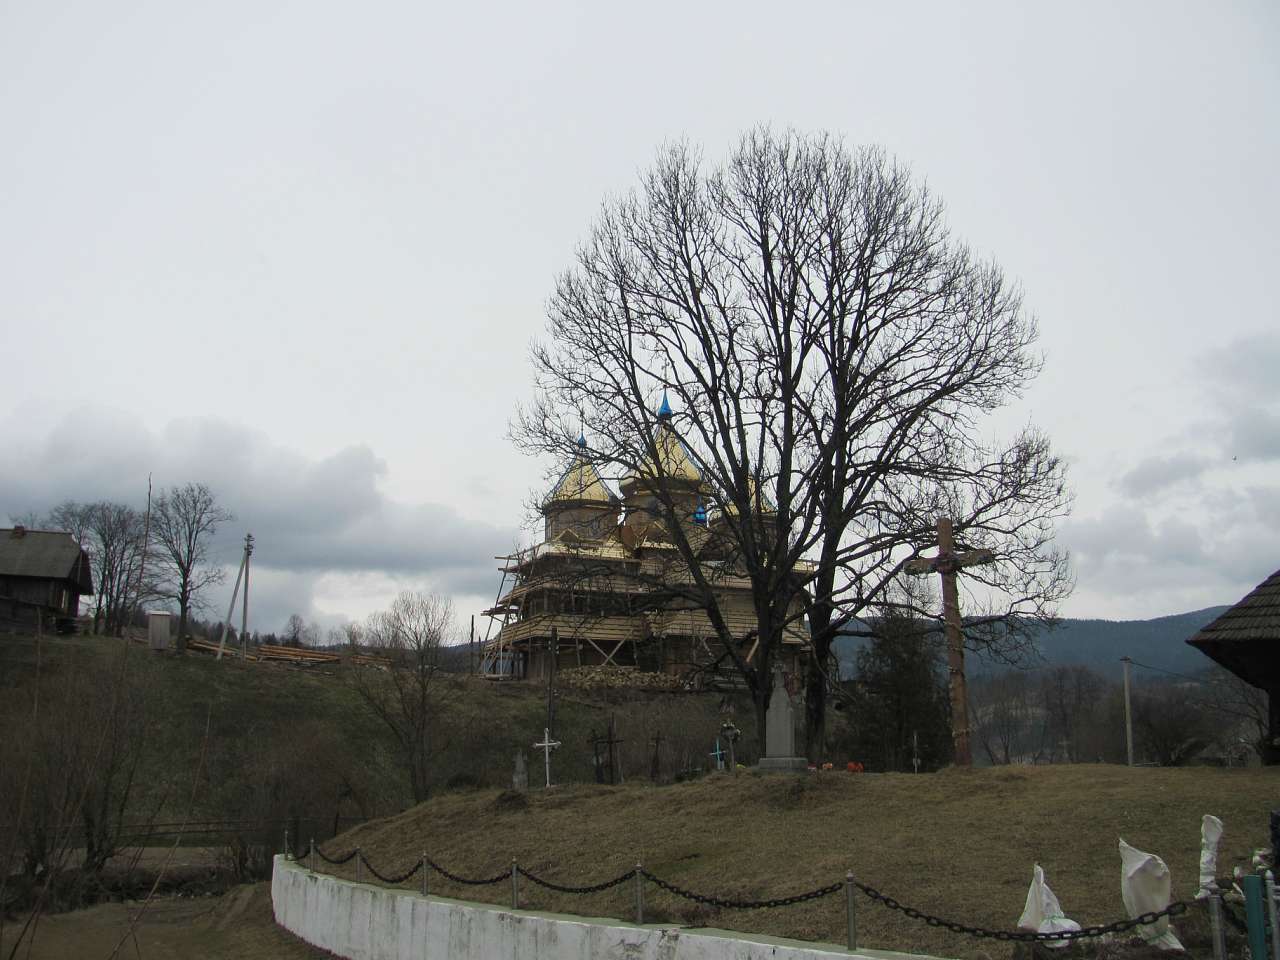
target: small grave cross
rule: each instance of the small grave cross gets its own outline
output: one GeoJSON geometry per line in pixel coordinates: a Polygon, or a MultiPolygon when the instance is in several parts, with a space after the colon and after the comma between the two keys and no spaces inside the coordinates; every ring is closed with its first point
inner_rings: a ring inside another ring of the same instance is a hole
{"type": "Polygon", "coordinates": [[[724,759],[725,755],[720,742],[718,737],[715,742],[715,749],[708,755],[716,760],[716,770],[724,770],[724,759]]]}
{"type": "Polygon", "coordinates": [[[992,551],[985,549],[955,552],[953,521],[949,518],[941,518],[937,521],[938,555],[933,558],[920,558],[903,565],[906,572],[916,575],[940,574],[942,582],[943,610],[948,656],[954,761],[957,766],[972,766],[967,705],[962,622],[959,606],[957,575],[962,568],[990,562],[995,559],[992,551]]]}
{"type": "Polygon", "coordinates": [[[650,773],[650,777],[651,781],[656,782],[660,779],[661,773],[661,746],[664,740],[660,730],[655,732],[653,739],[653,752],[651,760],[650,773]]]}
{"type": "Polygon", "coordinates": [[[729,750],[729,765],[734,775],[737,776],[736,743],[740,736],[740,730],[733,722],[727,720],[722,723],[721,728],[721,732],[728,744],[729,750]]]}
{"type": "Polygon", "coordinates": [[[544,728],[544,738],[542,742],[538,742],[533,745],[536,749],[541,749],[544,753],[545,775],[547,788],[551,787],[550,770],[550,757],[552,749],[556,749],[561,745],[560,741],[551,741],[549,728],[544,728]]]}

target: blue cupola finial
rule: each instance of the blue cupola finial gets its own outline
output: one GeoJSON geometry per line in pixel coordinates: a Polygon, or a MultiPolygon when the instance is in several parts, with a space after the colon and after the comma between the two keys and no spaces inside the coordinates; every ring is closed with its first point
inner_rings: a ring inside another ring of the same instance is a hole
{"type": "Polygon", "coordinates": [[[658,419],[670,419],[674,415],[668,399],[666,388],[664,387],[661,403],[657,413],[658,419]]]}
{"type": "Polygon", "coordinates": [[[580,430],[580,434],[576,442],[578,447],[584,451],[587,447],[587,442],[585,438],[585,433],[580,430]]]}

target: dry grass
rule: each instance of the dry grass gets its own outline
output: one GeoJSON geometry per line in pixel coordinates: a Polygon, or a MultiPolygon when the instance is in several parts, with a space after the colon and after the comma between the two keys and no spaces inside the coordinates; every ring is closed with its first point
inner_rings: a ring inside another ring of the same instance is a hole
{"type": "MultiPolygon", "coordinates": [[[[148,960],[177,957],[186,960],[322,960],[332,954],[312,947],[276,926],[273,921],[269,883],[237,887],[220,897],[167,898],[154,901],[143,914],[135,929],[136,939],[128,940],[118,955],[122,958],[148,960]]],[[[141,910],[140,902],[99,904],[95,907],[41,918],[29,955],[30,960],[67,960],[71,958],[96,958],[106,960],[129,929],[131,918],[141,910]]],[[[8,956],[8,936],[17,931],[6,927],[6,938],[0,941],[0,955],[8,956]]],[[[29,957],[25,945],[19,950],[19,957],[29,957]]]]}
{"type": "MultiPolygon", "coordinates": [[[[1280,770],[1144,769],[1092,765],[953,770],[934,775],[721,776],[673,786],[573,786],[532,792],[525,803],[493,790],[442,796],[398,816],[363,825],[329,842],[329,853],[344,853],[357,843],[384,873],[410,866],[424,849],[453,871],[471,876],[494,875],[516,858],[526,869],[564,883],[584,884],[615,876],[641,861],[653,872],[685,887],[729,897],[754,898],[784,895],[835,882],[851,867],[860,879],[921,910],[975,924],[1011,930],[1021,911],[1033,863],[1039,860],[1069,916],[1088,924],[1122,918],[1117,838],[1161,855],[1172,870],[1176,898],[1190,898],[1196,887],[1200,815],[1214,812],[1227,824],[1220,862],[1223,874],[1264,843],[1268,809],[1280,800],[1280,770]]],[[[836,942],[844,938],[843,897],[760,912],[710,911],[648,887],[649,919],[836,942]]],[[[1010,947],[941,932],[860,899],[859,921],[863,945],[968,958],[1007,957],[1010,947]]],[[[521,899],[530,907],[578,914],[628,917],[633,903],[630,885],[583,898],[535,888],[525,880],[521,899]]],[[[432,877],[433,891],[473,899],[509,902],[509,885],[461,888],[432,877]]]]}

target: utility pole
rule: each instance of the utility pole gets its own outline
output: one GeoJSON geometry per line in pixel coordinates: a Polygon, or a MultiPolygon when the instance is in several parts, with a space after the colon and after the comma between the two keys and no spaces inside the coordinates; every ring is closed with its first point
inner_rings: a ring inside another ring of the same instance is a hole
{"type": "Polygon", "coordinates": [[[1131,768],[1134,764],[1134,755],[1131,708],[1130,666],[1132,662],[1128,656],[1123,656],[1121,660],[1123,668],[1124,704],[1126,733],[1127,763],[1131,768]]]}
{"type": "MultiPolygon", "coordinates": [[[[223,625],[216,659],[220,660],[223,654],[227,637],[231,624],[242,581],[246,576],[249,556],[252,551],[252,536],[247,535],[242,559],[235,582],[231,599],[223,625]]],[[[247,618],[247,612],[243,615],[247,618]]]]}
{"type": "Polygon", "coordinates": [[[548,646],[547,693],[547,722],[548,738],[555,727],[554,720],[555,716],[554,705],[554,699],[555,693],[554,686],[558,657],[558,627],[552,626],[548,646]]]}
{"type": "Polygon", "coordinates": [[[247,619],[249,596],[249,583],[250,559],[253,549],[253,537],[251,533],[247,533],[245,538],[244,555],[244,592],[242,602],[241,631],[240,642],[242,659],[247,659],[247,619]]]}

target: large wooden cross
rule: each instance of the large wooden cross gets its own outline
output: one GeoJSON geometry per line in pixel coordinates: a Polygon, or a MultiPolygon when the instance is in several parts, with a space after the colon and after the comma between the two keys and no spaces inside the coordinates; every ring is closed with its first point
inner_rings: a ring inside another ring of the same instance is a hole
{"type": "Polygon", "coordinates": [[[954,761],[957,766],[972,766],[967,702],[962,625],[958,596],[957,573],[965,567],[991,562],[995,557],[991,550],[983,549],[956,553],[954,543],[953,520],[941,517],[937,522],[938,556],[931,558],[922,558],[908,562],[904,567],[907,572],[916,575],[940,574],[942,584],[943,610],[947,645],[954,761]]]}

